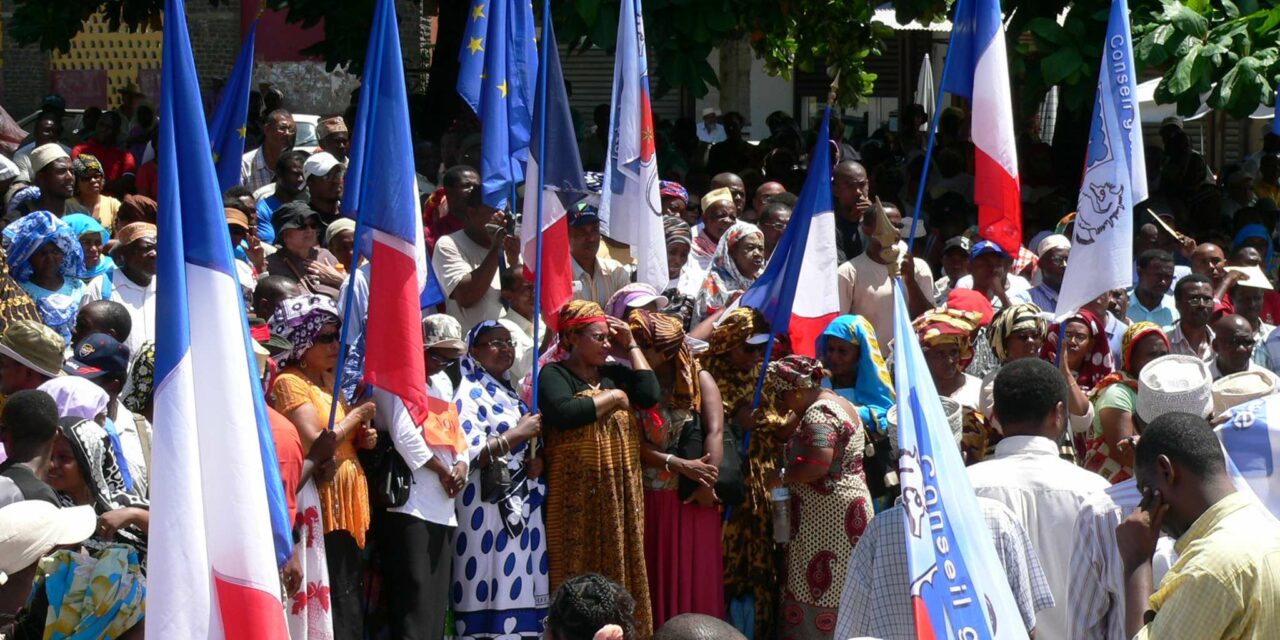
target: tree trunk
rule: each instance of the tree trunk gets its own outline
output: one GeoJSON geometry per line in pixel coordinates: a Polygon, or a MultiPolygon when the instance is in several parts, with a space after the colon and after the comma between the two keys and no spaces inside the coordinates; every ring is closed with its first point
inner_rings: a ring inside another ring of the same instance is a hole
{"type": "Polygon", "coordinates": [[[467,108],[456,90],[459,71],[458,55],[466,27],[470,2],[466,0],[440,0],[437,21],[437,42],[432,52],[429,75],[424,99],[421,107],[423,111],[417,121],[424,125],[421,135],[428,140],[435,141],[446,131],[462,110],[467,108]]]}
{"type": "Polygon", "coordinates": [[[751,70],[753,56],[749,41],[744,37],[723,41],[719,46],[719,107],[724,114],[733,111],[742,114],[748,125],[758,124],[759,129],[751,129],[751,137],[764,137],[768,134],[763,122],[751,123],[751,70]],[[758,132],[764,130],[764,135],[758,132]]]}

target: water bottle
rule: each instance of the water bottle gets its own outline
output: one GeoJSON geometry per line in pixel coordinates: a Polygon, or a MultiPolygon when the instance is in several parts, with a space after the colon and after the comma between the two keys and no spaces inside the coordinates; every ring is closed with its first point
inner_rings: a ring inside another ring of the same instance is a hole
{"type": "Polygon", "coordinates": [[[772,490],[771,497],[771,508],[773,532],[773,537],[776,544],[786,544],[790,542],[791,532],[790,495],[789,490],[784,486],[780,486],[772,490]]]}

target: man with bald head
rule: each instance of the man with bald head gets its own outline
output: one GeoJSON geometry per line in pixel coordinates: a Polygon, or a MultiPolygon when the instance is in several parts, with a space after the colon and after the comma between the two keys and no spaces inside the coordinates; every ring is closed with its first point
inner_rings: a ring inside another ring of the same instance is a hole
{"type": "Polygon", "coordinates": [[[1215,356],[1209,364],[1209,370],[1214,381],[1228,375],[1245,371],[1265,371],[1265,368],[1254,362],[1252,358],[1256,341],[1253,328],[1249,321],[1240,315],[1226,313],[1213,324],[1213,339],[1212,344],[1215,356]]]}
{"type": "Polygon", "coordinates": [[[770,181],[760,185],[756,190],[752,200],[751,214],[748,215],[758,220],[764,210],[769,198],[785,193],[786,189],[780,182],[770,181]]]}
{"type": "Polygon", "coordinates": [[[863,252],[868,240],[860,230],[860,224],[864,215],[871,207],[868,176],[864,167],[858,162],[850,160],[838,163],[833,169],[832,190],[836,217],[838,261],[842,263],[859,255],[863,252]]]}
{"type": "Polygon", "coordinates": [[[1224,282],[1226,274],[1225,267],[1227,263],[1224,252],[1218,245],[1206,242],[1196,246],[1190,255],[1191,265],[1191,272],[1204,275],[1210,278],[1213,283],[1215,300],[1221,300],[1223,294],[1229,285],[1224,282]]]}
{"type": "Polygon", "coordinates": [[[746,187],[741,177],[734,173],[725,172],[716,175],[712,178],[711,185],[711,189],[727,188],[731,192],[735,206],[740,213],[745,210],[746,200],[746,187]]]}

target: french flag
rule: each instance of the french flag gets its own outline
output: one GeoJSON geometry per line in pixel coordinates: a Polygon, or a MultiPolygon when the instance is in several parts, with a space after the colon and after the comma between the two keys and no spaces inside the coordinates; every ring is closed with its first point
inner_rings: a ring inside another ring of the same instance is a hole
{"type": "Polygon", "coordinates": [[[1020,204],[1020,189],[1005,38],[999,0],[958,0],[948,55],[955,58],[948,61],[941,87],[944,91],[967,98],[971,104],[971,135],[975,148],[975,175],[974,198],[979,207],[979,232],[983,238],[993,241],[1011,255],[1017,255],[1022,242],[1020,204]]]}
{"type": "Polygon", "coordinates": [[[809,171],[793,215],[763,273],[739,299],[739,305],[760,309],[775,334],[788,333],[794,353],[814,357],[816,338],[838,314],[836,228],[831,195],[831,161],[828,137],[830,108],[824,114],[810,163],[809,171]],[[804,295],[796,296],[803,282],[804,295]]]}
{"type": "Polygon", "coordinates": [[[365,326],[364,381],[400,399],[415,424],[421,425],[429,415],[421,322],[423,307],[444,300],[426,255],[415,173],[403,68],[393,0],[379,0],[375,10],[345,184],[344,213],[357,219],[357,253],[370,258],[368,317],[365,326]]]}
{"type": "Polygon", "coordinates": [[[588,192],[582,169],[553,29],[543,29],[546,60],[536,88],[534,123],[545,123],[534,127],[527,166],[524,210],[525,220],[521,227],[521,249],[526,275],[540,283],[540,305],[551,326],[555,328],[559,309],[573,297],[573,282],[568,241],[568,211],[587,196],[588,192]],[[541,256],[538,255],[536,213],[541,197],[541,256]],[[539,163],[545,159],[545,167],[539,163]]]}
{"type": "Polygon", "coordinates": [[[157,306],[156,373],[146,636],[157,638],[252,638],[288,640],[281,594],[277,564],[292,551],[288,515],[256,364],[254,359],[212,157],[182,0],[166,0],[159,128],[159,242],[157,306]]]}

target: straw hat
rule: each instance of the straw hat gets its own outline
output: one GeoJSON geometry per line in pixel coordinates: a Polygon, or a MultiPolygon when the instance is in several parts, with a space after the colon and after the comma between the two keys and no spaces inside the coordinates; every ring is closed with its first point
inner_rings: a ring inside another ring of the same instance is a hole
{"type": "Polygon", "coordinates": [[[1270,372],[1263,370],[1249,370],[1225,376],[1212,384],[1213,412],[1217,415],[1247,402],[1273,394],[1280,390],[1280,379],[1270,372]]]}

